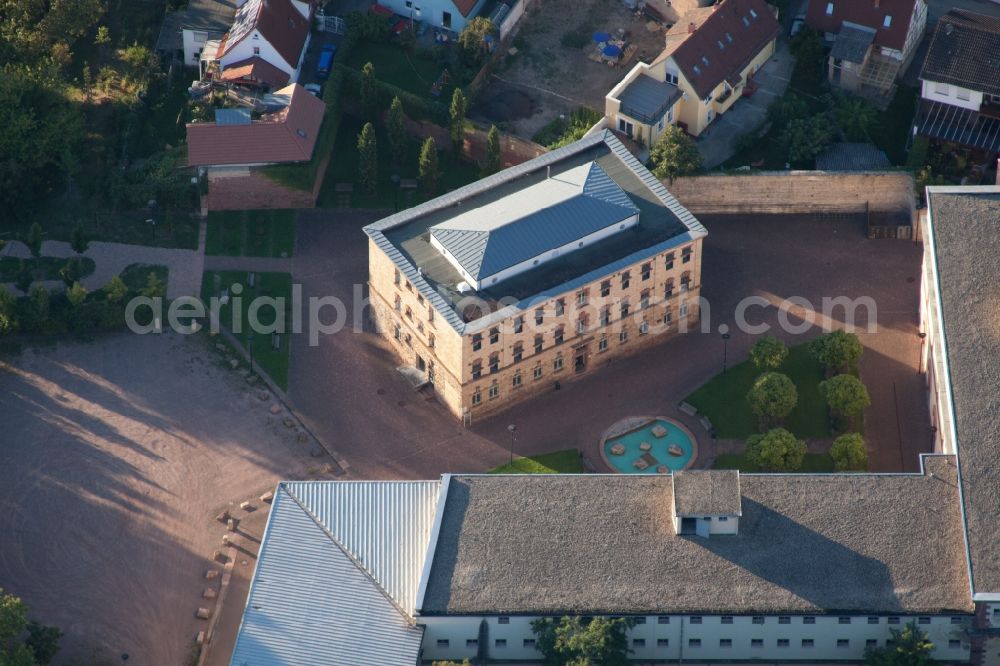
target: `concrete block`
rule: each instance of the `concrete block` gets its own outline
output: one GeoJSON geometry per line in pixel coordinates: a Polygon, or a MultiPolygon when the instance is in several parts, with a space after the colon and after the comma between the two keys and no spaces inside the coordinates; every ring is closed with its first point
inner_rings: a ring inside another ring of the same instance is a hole
{"type": "Polygon", "coordinates": [[[283,424],[288,428],[294,428],[296,424],[295,420],[293,418],[289,417],[284,419],[283,424]]]}
{"type": "Polygon", "coordinates": [[[237,527],[238,521],[235,519],[230,518],[227,524],[227,529],[232,532],[235,532],[237,527]]]}
{"type": "Polygon", "coordinates": [[[245,511],[250,511],[253,509],[253,505],[248,501],[244,501],[240,503],[240,508],[245,511]]]}
{"type": "Polygon", "coordinates": [[[213,587],[209,587],[204,589],[202,596],[205,599],[209,599],[209,600],[217,598],[217,592],[213,587]]]}
{"type": "Polygon", "coordinates": [[[216,520],[224,524],[226,524],[231,517],[231,515],[228,510],[227,510],[217,515],[216,520]]]}
{"type": "Polygon", "coordinates": [[[211,613],[208,608],[201,607],[196,610],[196,618],[206,620],[210,618],[211,613]]]}
{"type": "Polygon", "coordinates": [[[205,643],[206,637],[206,632],[204,631],[199,631],[196,638],[196,642],[198,645],[202,645],[205,643]]]}
{"type": "Polygon", "coordinates": [[[274,495],[273,491],[268,491],[260,496],[259,498],[261,502],[269,503],[273,501],[274,495]]]}
{"type": "Polygon", "coordinates": [[[283,409],[281,405],[277,403],[271,405],[270,409],[270,413],[276,415],[283,411],[283,409]]]}
{"type": "Polygon", "coordinates": [[[220,573],[218,569],[208,569],[205,574],[205,578],[208,580],[213,580],[219,577],[220,573]]]}

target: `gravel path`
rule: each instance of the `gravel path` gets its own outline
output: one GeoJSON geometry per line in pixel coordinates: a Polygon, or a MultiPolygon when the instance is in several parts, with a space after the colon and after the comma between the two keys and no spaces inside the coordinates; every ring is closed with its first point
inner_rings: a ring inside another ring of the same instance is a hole
{"type": "MultiPolygon", "coordinates": [[[[171,299],[187,295],[199,295],[204,259],[202,250],[177,249],[94,241],[90,243],[88,249],[83,255],[95,261],[95,272],[82,280],[82,284],[90,291],[100,289],[129,265],[138,263],[164,265],[168,267],[169,273],[167,297],[171,299]]],[[[43,241],[41,256],[68,258],[76,254],[66,241],[43,241]]],[[[0,252],[0,256],[28,258],[30,253],[26,245],[19,241],[10,241],[0,252]]],[[[63,288],[63,283],[57,280],[40,282],[48,288],[63,288]]],[[[6,287],[16,294],[21,293],[9,282],[6,287]]]]}
{"type": "Polygon", "coordinates": [[[130,663],[170,666],[186,663],[197,632],[207,625],[193,616],[198,606],[208,606],[201,592],[212,584],[203,577],[226,529],[213,518],[234,502],[261,494],[283,478],[304,478],[323,473],[324,459],[309,457],[309,444],[298,442],[294,431],[283,424],[286,413],[272,414],[273,397],[264,401],[203,337],[172,334],[142,336],[125,333],[100,337],[96,342],[28,350],[9,363],[0,363],[0,518],[0,587],[24,598],[33,618],[64,630],[60,663],[118,663],[118,654],[129,653],[130,663]]]}

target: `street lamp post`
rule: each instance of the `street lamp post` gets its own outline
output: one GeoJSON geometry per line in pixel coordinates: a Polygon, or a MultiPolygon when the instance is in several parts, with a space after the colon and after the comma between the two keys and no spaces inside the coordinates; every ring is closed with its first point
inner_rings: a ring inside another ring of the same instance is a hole
{"type": "Polygon", "coordinates": [[[725,374],[727,369],[727,361],[728,341],[731,336],[728,332],[720,334],[724,344],[723,362],[722,373],[725,374]]]}
{"type": "Polygon", "coordinates": [[[513,459],[513,453],[515,441],[516,436],[517,426],[513,424],[509,424],[507,429],[510,434],[510,462],[512,465],[513,459]]]}
{"type": "Polygon", "coordinates": [[[918,358],[918,362],[917,375],[921,374],[923,370],[923,352],[925,340],[927,336],[926,332],[920,331],[922,332],[918,332],[918,336],[920,339],[920,346],[918,358]]]}

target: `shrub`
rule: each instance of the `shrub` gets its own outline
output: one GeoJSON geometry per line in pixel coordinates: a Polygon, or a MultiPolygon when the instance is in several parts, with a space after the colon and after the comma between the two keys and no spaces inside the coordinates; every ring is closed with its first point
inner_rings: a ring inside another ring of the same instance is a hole
{"type": "Polygon", "coordinates": [[[672,184],[675,178],[695,173],[701,168],[702,158],[692,139],[681,129],[674,125],[668,125],[650,152],[650,161],[653,167],[652,171],[657,178],[666,179],[672,184]]]}
{"type": "Polygon", "coordinates": [[[750,349],[749,356],[755,366],[762,369],[777,369],[784,361],[788,355],[788,350],[784,344],[772,335],[768,334],[758,339],[750,349]]]}
{"type": "Polygon", "coordinates": [[[835,462],[836,471],[868,471],[868,459],[866,443],[861,435],[855,432],[839,436],[834,442],[831,448],[830,453],[835,462]]]}
{"type": "Polygon", "coordinates": [[[804,442],[798,439],[790,432],[782,428],[775,428],[764,434],[753,435],[746,440],[745,451],[748,461],[766,471],[779,472],[793,472],[799,470],[807,450],[804,442]]]}
{"type": "Polygon", "coordinates": [[[604,117],[590,108],[581,107],[571,112],[567,118],[556,118],[541,129],[532,137],[533,141],[550,149],[558,148],[569,144],[582,138],[586,132],[604,117]]]}

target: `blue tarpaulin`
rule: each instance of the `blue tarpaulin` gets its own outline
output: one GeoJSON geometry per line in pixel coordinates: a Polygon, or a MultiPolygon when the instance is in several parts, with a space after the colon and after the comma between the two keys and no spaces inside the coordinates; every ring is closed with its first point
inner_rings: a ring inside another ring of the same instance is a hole
{"type": "Polygon", "coordinates": [[[604,56],[609,57],[617,57],[621,55],[622,49],[618,46],[613,44],[609,44],[603,48],[602,52],[604,56]]]}
{"type": "Polygon", "coordinates": [[[611,38],[611,34],[604,32],[596,32],[593,36],[593,41],[597,43],[603,43],[609,41],[611,38]]]}

